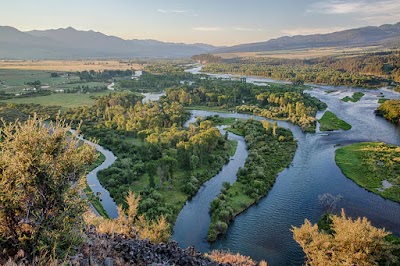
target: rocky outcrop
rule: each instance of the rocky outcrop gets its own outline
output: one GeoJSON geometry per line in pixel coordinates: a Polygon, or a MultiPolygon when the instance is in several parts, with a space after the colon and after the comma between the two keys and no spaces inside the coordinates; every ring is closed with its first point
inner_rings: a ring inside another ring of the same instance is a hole
{"type": "Polygon", "coordinates": [[[82,245],[77,255],[71,257],[69,265],[80,266],[98,265],[99,266],[136,265],[205,265],[223,265],[211,260],[198,252],[192,247],[185,249],[181,249],[176,241],[171,241],[167,243],[152,244],[148,240],[132,239],[128,239],[120,235],[116,235],[110,236],[98,233],[92,228],[86,233],[88,239],[84,245],[82,245]]]}

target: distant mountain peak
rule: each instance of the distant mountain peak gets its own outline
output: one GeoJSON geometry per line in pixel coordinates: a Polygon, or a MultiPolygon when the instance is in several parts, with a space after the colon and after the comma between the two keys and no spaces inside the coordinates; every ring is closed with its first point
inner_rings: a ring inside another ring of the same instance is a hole
{"type": "Polygon", "coordinates": [[[148,57],[175,58],[190,57],[196,54],[207,53],[217,48],[210,45],[199,45],[166,42],[151,40],[125,40],[121,38],[113,36],[109,36],[102,33],[91,30],[85,31],[76,29],[72,27],[46,30],[35,30],[26,32],[22,32],[12,27],[5,26],[0,28],[0,58],[9,59],[78,59],[101,58],[117,58],[148,57]]]}

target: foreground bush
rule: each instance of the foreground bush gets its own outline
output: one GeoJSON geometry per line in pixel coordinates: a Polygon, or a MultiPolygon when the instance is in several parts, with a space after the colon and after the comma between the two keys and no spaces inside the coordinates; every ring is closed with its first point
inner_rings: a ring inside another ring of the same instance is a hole
{"type": "Polygon", "coordinates": [[[294,239],[299,243],[306,255],[307,260],[306,265],[362,265],[393,265],[397,258],[393,255],[394,246],[385,239],[390,233],[383,229],[379,229],[373,226],[365,217],[354,220],[346,217],[343,210],[341,216],[332,215],[331,234],[320,232],[317,224],[313,225],[306,219],[304,224],[300,228],[294,227],[292,230],[294,235],[294,239]]]}
{"type": "Polygon", "coordinates": [[[264,261],[262,261],[258,264],[248,256],[244,256],[239,253],[234,254],[229,252],[218,250],[213,250],[210,254],[206,254],[206,256],[217,262],[222,264],[226,264],[236,266],[253,266],[257,265],[262,266],[267,266],[267,263],[264,261]]]}
{"type": "Polygon", "coordinates": [[[153,243],[166,242],[170,237],[170,227],[164,216],[160,216],[156,221],[146,220],[145,215],[138,215],[138,208],[140,197],[131,192],[130,191],[126,198],[127,209],[125,211],[120,204],[118,207],[118,218],[112,220],[101,217],[94,216],[94,214],[90,212],[85,215],[86,222],[95,226],[100,233],[104,233],[112,236],[114,233],[121,234],[134,238],[138,237],[142,239],[149,239],[153,243]]]}
{"type": "Polygon", "coordinates": [[[24,123],[18,122],[6,125],[1,129],[0,159],[0,261],[16,255],[27,257],[38,256],[45,260],[48,256],[63,257],[77,244],[81,241],[80,233],[83,227],[81,216],[86,208],[85,202],[81,197],[81,186],[79,185],[88,164],[92,163],[96,157],[95,149],[87,145],[80,145],[75,137],[66,135],[69,129],[68,125],[58,121],[45,127],[42,121],[35,117],[29,119],[24,123]]]}

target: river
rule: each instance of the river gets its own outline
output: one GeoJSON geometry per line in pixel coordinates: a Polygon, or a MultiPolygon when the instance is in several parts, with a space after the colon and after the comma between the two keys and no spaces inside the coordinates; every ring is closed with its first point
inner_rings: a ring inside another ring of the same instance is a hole
{"type": "MultiPolygon", "coordinates": [[[[113,199],[110,195],[108,191],[101,185],[97,177],[98,172],[105,169],[109,167],[116,161],[117,157],[110,151],[101,146],[83,138],[83,137],[79,135],[78,138],[88,144],[95,147],[97,151],[101,152],[105,157],[104,162],[100,165],[87,174],[87,182],[90,187],[95,195],[98,195],[101,202],[108,215],[112,218],[118,217],[117,207],[113,199]]],[[[69,130],[74,134],[76,134],[76,130],[69,130]]]]}
{"type": "MultiPolygon", "coordinates": [[[[267,196],[236,218],[231,224],[226,235],[211,245],[206,242],[207,230],[210,219],[208,213],[209,204],[218,194],[223,181],[233,182],[236,178],[235,172],[244,162],[247,156],[244,139],[230,134],[230,138],[236,138],[239,144],[238,149],[233,158],[219,174],[204,184],[195,196],[188,201],[179,215],[175,225],[173,239],[178,241],[183,248],[191,245],[204,252],[214,249],[224,249],[250,256],[256,260],[266,260],[269,265],[302,265],[304,254],[293,239],[290,229],[294,226],[300,226],[306,218],[316,223],[324,211],[317,197],[325,193],[342,196],[337,209],[344,208],[347,214],[352,217],[367,216],[374,226],[383,227],[400,237],[400,204],[387,200],[360,187],[343,175],[335,163],[334,156],[337,146],[363,141],[382,141],[400,146],[400,128],[373,114],[378,105],[377,100],[381,94],[387,98],[399,98],[399,94],[386,89],[374,90],[356,89],[345,87],[317,86],[313,85],[314,89],[308,93],[324,101],[330,110],[352,125],[352,129],[348,131],[337,131],[322,134],[317,130],[316,134],[302,133],[298,126],[280,120],[277,125],[290,129],[298,141],[298,147],[291,166],[280,173],[273,187],[267,196]],[[343,97],[352,95],[353,91],[361,91],[366,94],[358,103],[340,101],[343,97]],[[338,90],[328,94],[327,90],[338,90]]],[[[258,84],[276,81],[268,79],[249,77],[246,81],[258,84]]],[[[192,111],[192,117],[213,115],[217,113],[205,111],[192,111]]],[[[221,117],[249,118],[249,115],[218,113],[221,117]]],[[[106,206],[112,199],[103,199],[102,204],[106,206]]],[[[234,75],[213,75],[228,78],[234,75]]],[[[100,191],[102,196],[107,195],[107,191],[100,191]]],[[[316,117],[321,117],[324,112],[319,112],[316,117]]],[[[192,73],[201,70],[197,67],[192,73]]],[[[265,118],[253,117],[260,120],[265,118]]]]}
{"type": "MultiPolygon", "coordinates": [[[[352,217],[366,216],[376,226],[385,228],[400,237],[400,204],[387,200],[360,187],[344,176],[335,163],[334,156],[337,145],[343,145],[363,141],[382,141],[400,146],[400,128],[388,122],[383,118],[375,116],[374,111],[378,106],[377,100],[381,93],[388,98],[398,98],[399,94],[386,89],[374,90],[356,89],[344,87],[318,86],[313,85],[314,89],[309,93],[325,102],[330,110],[352,125],[352,129],[348,131],[336,131],[321,135],[318,131],[314,134],[304,133],[296,126],[286,122],[278,121],[278,125],[290,129],[298,141],[298,148],[291,166],[280,173],[273,187],[267,196],[236,218],[229,228],[227,234],[208,247],[204,243],[204,235],[198,238],[197,242],[193,240],[189,243],[204,252],[213,249],[224,249],[250,256],[257,260],[265,259],[271,265],[302,265],[304,255],[292,237],[291,226],[300,226],[306,218],[316,223],[324,211],[318,200],[318,196],[327,193],[343,196],[336,209],[344,208],[347,214],[352,217]],[[366,94],[358,103],[340,101],[343,97],[352,95],[353,91],[361,91],[366,94]],[[328,94],[327,90],[339,90],[328,94]]],[[[217,114],[212,112],[200,111],[192,111],[193,116],[204,116],[217,114]]],[[[250,118],[250,116],[239,114],[220,114],[224,117],[250,118]]],[[[181,242],[181,229],[175,226],[174,239],[181,242]]],[[[274,80],[258,78],[246,79],[251,82],[270,82],[274,80]]],[[[193,200],[198,200],[208,192],[204,189],[198,192],[193,200]]],[[[185,226],[192,226],[194,231],[196,226],[202,226],[189,220],[185,226]]],[[[196,216],[192,220],[199,221],[195,211],[191,211],[191,215],[196,216]]],[[[232,75],[212,75],[218,77],[232,77],[232,75]]],[[[319,112],[317,116],[321,116],[323,112],[319,112]]],[[[209,220],[201,218],[205,223],[209,220]]],[[[254,119],[264,119],[259,116],[254,119]]],[[[209,198],[209,194],[202,197],[209,198]]],[[[193,72],[199,71],[198,67],[193,72]]],[[[185,243],[180,245],[185,248],[185,243]]]]}
{"type": "MultiPolygon", "coordinates": [[[[210,221],[209,208],[211,201],[219,195],[223,182],[228,182],[232,184],[236,181],[236,174],[239,168],[244,166],[245,161],[248,155],[247,146],[243,137],[228,132],[228,139],[238,141],[238,145],[235,154],[231,157],[229,162],[222,169],[218,174],[208,181],[204,183],[194,197],[187,202],[179,214],[174,226],[174,233],[172,238],[178,241],[179,245],[183,247],[195,246],[197,250],[208,251],[210,246],[206,238],[210,221]]],[[[195,117],[203,114],[194,112],[191,114],[193,114],[188,122],[195,122],[195,117]]],[[[220,128],[221,133],[225,134],[224,130],[220,128]]]]}

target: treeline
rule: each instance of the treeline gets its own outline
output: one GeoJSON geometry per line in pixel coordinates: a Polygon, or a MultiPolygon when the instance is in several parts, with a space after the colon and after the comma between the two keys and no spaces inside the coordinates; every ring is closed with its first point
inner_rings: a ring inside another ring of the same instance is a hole
{"type": "Polygon", "coordinates": [[[296,81],[302,80],[308,83],[335,85],[341,85],[372,88],[386,86],[394,82],[400,82],[400,56],[398,52],[389,52],[385,53],[378,53],[352,57],[326,57],[311,59],[288,59],[266,58],[244,58],[228,59],[224,60],[216,58],[215,60],[208,61],[209,56],[201,56],[193,57],[194,60],[203,61],[208,62],[203,69],[204,72],[215,73],[230,73],[234,74],[259,76],[281,80],[296,81]]]}
{"type": "Polygon", "coordinates": [[[88,71],[84,70],[86,71],[78,72],[76,73],[82,81],[92,82],[93,81],[105,81],[118,77],[125,77],[132,76],[133,72],[133,70],[110,70],[96,71],[92,70],[88,71]]]}
{"type": "Polygon", "coordinates": [[[39,118],[47,119],[47,118],[55,120],[57,115],[60,111],[61,107],[59,106],[44,106],[37,104],[26,104],[4,103],[0,103],[0,116],[3,121],[7,123],[15,122],[17,120],[21,122],[25,122],[29,117],[33,117],[35,113],[39,118]]]}
{"type": "Polygon", "coordinates": [[[142,72],[144,73],[137,79],[121,80],[117,83],[120,88],[124,89],[128,89],[134,92],[161,92],[167,88],[180,85],[186,82],[190,83],[200,79],[201,78],[189,73],[183,72],[176,72],[168,74],[154,74],[146,72],[142,72]]]}
{"type": "Polygon", "coordinates": [[[391,122],[396,124],[400,124],[400,100],[387,100],[381,105],[380,105],[376,111],[376,114],[383,116],[386,119],[391,122]]]}
{"type": "Polygon", "coordinates": [[[211,54],[199,54],[201,55],[196,55],[192,56],[192,59],[200,63],[216,63],[220,62],[222,58],[211,54]]]}
{"type": "Polygon", "coordinates": [[[162,62],[154,62],[144,67],[144,70],[147,72],[154,74],[171,74],[180,73],[184,71],[185,69],[182,64],[171,62],[166,61],[164,62],[160,61],[162,62]]]}
{"type": "Polygon", "coordinates": [[[98,92],[107,90],[107,86],[103,85],[104,86],[93,87],[89,87],[89,85],[80,85],[73,88],[65,89],[64,88],[64,93],[75,93],[79,92],[83,93],[94,92],[98,92]]]}
{"type": "Polygon", "coordinates": [[[117,161],[109,168],[99,173],[99,179],[117,203],[123,204],[128,191],[132,190],[140,193],[143,199],[139,206],[139,212],[154,219],[161,215],[165,216],[169,222],[173,222],[186,200],[196,192],[203,183],[217,173],[228,160],[231,145],[209,121],[205,121],[196,126],[192,125],[187,129],[182,128],[183,123],[187,120],[188,114],[180,103],[164,101],[145,103],[140,102],[141,97],[133,94],[112,94],[108,96],[100,97],[93,107],[82,107],[66,112],[65,118],[76,123],[82,119],[84,123],[82,130],[86,137],[94,137],[99,139],[100,144],[112,150],[118,157],[117,161]]]}
{"type": "Polygon", "coordinates": [[[249,113],[269,118],[287,120],[300,126],[304,132],[314,132],[316,123],[315,119],[316,111],[326,109],[326,104],[304,92],[304,88],[300,86],[269,84],[265,86],[259,86],[251,84],[225,80],[208,78],[199,80],[193,85],[183,85],[176,87],[166,89],[166,96],[168,100],[178,102],[185,106],[197,106],[218,107],[226,109],[234,109],[240,112],[249,113]]]}
{"type": "Polygon", "coordinates": [[[248,146],[249,154],[244,167],[239,169],[237,176],[237,180],[231,187],[229,183],[224,183],[221,193],[211,204],[210,212],[211,214],[211,222],[208,234],[208,241],[215,241],[218,235],[225,233],[231,220],[240,213],[266,195],[273,185],[276,179],[278,173],[288,166],[291,162],[297,147],[297,144],[293,137],[292,133],[288,130],[277,126],[276,121],[272,124],[266,121],[261,122],[252,120],[248,120],[243,122],[240,121],[231,126],[236,133],[242,133],[248,146]]]}

